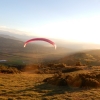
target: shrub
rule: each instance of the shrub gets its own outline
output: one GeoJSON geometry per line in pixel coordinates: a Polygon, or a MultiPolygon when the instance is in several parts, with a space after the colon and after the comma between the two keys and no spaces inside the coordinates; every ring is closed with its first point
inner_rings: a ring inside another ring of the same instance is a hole
{"type": "Polygon", "coordinates": [[[1,73],[10,74],[14,74],[17,73],[15,74],[20,73],[22,72],[17,69],[18,68],[5,66],[0,66],[0,71],[1,73]]]}
{"type": "Polygon", "coordinates": [[[79,67],[67,67],[63,69],[62,72],[63,73],[72,72],[80,70],[83,70],[83,68],[79,67]]]}
{"type": "Polygon", "coordinates": [[[82,66],[82,64],[79,60],[78,62],[76,62],[75,66],[82,66]]]}

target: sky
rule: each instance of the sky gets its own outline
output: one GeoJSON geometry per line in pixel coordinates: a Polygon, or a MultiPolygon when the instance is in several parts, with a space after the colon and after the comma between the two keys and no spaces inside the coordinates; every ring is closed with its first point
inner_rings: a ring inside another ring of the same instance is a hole
{"type": "Polygon", "coordinates": [[[92,43],[96,43],[100,44],[100,38],[99,40],[100,31],[100,0],[0,0],[0,30],[9,31],[14,32],[12,33],[31,35],[29,36],[34,36],[50,38],[60,39],[68,41],[81,42],[92,43]]]}

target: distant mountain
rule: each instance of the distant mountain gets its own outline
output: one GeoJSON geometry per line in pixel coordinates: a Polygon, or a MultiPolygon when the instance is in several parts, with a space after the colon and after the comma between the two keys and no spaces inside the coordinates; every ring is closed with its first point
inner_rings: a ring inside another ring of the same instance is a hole
{"type": "Polygon", "coordinates": [[[15,40],[19,40],[19,39],[9,35],[4,34],[0,34],[0,37],[7,38],[15,40]]]}
{"type": "Polygon", "coordinates": [[[79,61],[83,64],[90,65],[95,65],[93,66],[97,65],[95,66],[100,66],[100,49],[98,50],[89,50],[75,53],[72,54],[64,57],[56,61],[57,62],[62,63],[66,63],[68,65],[75,65],[75,63],[79,61]]]}
{"type": "Polygon", "coordinates": [[[5,31],[0,30],[0,36],[7,38],[14,39],[12,38],[19,40],[24,41],[28,39],[29,38],[31,38],[29,36],[20,34],[14,33],[13,32],[5,31]]]}

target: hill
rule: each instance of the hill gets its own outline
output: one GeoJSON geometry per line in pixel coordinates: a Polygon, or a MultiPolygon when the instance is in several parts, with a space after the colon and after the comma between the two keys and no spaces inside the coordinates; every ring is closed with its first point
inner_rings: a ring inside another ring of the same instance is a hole
{"type": "Polygon", "coordinates": [[[56,62],[63,63],[64,63],[68,65],[74,65],[77,63],[75,62],[80,62],[84,65],[88,65],[99,66],[100,64],[100,50],[98,49],[94,50],[87,50],[75,53],[72,54],[68,56],[66,56],[56,61],[56,62]]]}

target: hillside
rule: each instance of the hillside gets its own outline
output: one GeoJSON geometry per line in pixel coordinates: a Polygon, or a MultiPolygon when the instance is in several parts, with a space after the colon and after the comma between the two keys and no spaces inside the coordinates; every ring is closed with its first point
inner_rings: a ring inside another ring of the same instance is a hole
{"type": "MultiPolygon", "coordinates": [[[[47,47],[45,46],[33,43],[29,43],[25,48],[23,47],[24,43],[24,42],[17,40],[6,38],[0,37],[0,60],[4,60],[4,59],[8,61],[10,61],[22,63],[37,63],[44,62],[49,60],[50,62],[50,60],[59,59],[59,58],[64,56],[65,55],[70,53],[72,51],[70,50],[65,48],[59,47],[58,46],[56,50],[52,47],[47,47]]],[[[48,45],[49,46],[49,45],[52,46],[51,45],[47,43],[48,45]]]]}
{"type": "Polygon", "coordinates": [[[68,64],[66,65],[75,65],[75,63],[79,61],[84,65],[92,65],[96,66],[100,65],[100,50],[98,49],[96,50],[89,50],[80,52],[74,53],[68,56],[66,56],[56,61],[56,62],[68,64]]]}
{"type": "MultiPolygon", "coordinates": [[[[67,40],[52,38],[48,38],[54,41],[57,45],[59,47],[68,48],[66,49],[70,48],[72,52],[73,49],[73,51],[77,51],[82,50],[80,51],[84,50],[95,49],[100,49],[100,44],[93,43],[89,43],[75,42],[76,41],[73,42],[66,39],[67,40]]],[[[13,31],[9,30],[11,31],[7,30],[0,30],[0,37],[8,38],[11,39],[23,41],[23,42],[29,39],[39,37],[35,35],[30,36],[23,33],[21,34],[19,34],[20,32],[16,30],[17,31],[11,30],[13,31]]],[[[45,44],[41,42],[37,43],[39,42],[35,43],[38,44],[44,45],[45,44]]]]}

